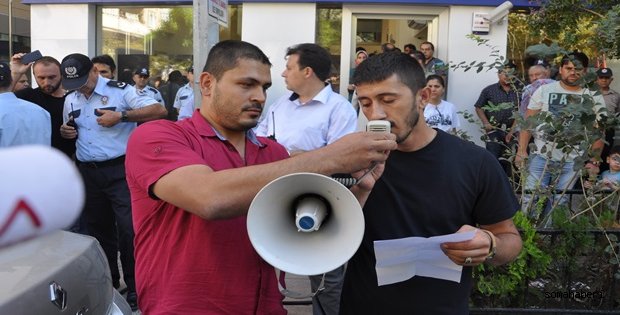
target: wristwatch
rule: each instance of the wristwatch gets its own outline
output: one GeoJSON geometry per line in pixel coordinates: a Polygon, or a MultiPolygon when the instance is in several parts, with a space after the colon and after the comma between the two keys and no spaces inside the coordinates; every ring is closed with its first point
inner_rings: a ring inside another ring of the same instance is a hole
{"type": "Polygon", "coordinates": [[[494,238],[492,234],[492,232],[486,230],[480,229],[483,232],[489,237],[490,241],[490,245],[489,252],[486,257],[485,259],[488,260],[490,260],[494,258],[496,254],[496,243],[494,238]]]}
{"type": "Polygon", "coordinates": [[[121,121],[124,122],[128,122],[128,118],[127,111],[122,111],[121,114],[121,121]]]}

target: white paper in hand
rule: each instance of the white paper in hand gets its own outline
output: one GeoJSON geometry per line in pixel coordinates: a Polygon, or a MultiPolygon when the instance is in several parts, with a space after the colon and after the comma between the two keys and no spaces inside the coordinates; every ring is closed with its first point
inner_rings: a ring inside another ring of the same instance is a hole
{"type": "Polygon", "coordinates": [[[432,237],[428,238],[420,237],[413,237],[390,240],[375,241],[374,246],[376,261],[376,268],[378,283],[379,286],[401,282],[409,279],[416,275],[429,277],[457,282],[460,282],[462,270],[462,266],[456,264],[449,259],[440,248],[440,244],[447,242],[457,242],[470,240],[474,237],[476,230],[466,232],[432,237]]]}

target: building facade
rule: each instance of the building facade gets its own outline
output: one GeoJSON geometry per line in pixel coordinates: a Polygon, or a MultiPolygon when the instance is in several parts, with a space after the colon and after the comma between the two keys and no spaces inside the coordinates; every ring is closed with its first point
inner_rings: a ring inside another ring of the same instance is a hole
{"type": "Polygon", "coordinates": [[[0,1],[0,60],[8,60],[10,55],[9,48],[9,36],[12,37],[12,48],[13,52],[28,52],[31,50],[30,43],[30,6],[23,4],[18,0],[9,0],[7,1],[0,1]]]}
{"type": "MultiPolygon", "coordinates": [[[[377,51],[382,43],[390,42],[402,49],[405,44],[411,43],[418,47],[420,43],[427,40],[435,44],[435,57],[456,64],[465,61],[494,62],[489,46],[480,45],[466,36],[472,33],[474,13],[489,12],[504,1],[494,0],[400,0],[376,1],[270,1],[248,0],[236,2],[228,1],[228,28],[219,28],[219,39],[241,39],[257,45],[269,56],[273,64],[272,71],[273,86],[268,90],[267,105],[287,91],[280,75],[284,69],[286,48],[297,43],[315,42],[329,49],[335,65],[333,71],[337,90],[345,96],[356,47],[362,46],[371,53],[377,51]]],[[[31,47],[59,59],[68,54],[78,52],[93,56],[104,53],[112,55],[119,65],[119,77],[124,69],[130,69],[138,64],[149,66],[152,75],[165,77],[171,70],[187,68],[191,63],[193,45],[192,34],[192,1],[138,0],[22,0],[30,6],[31,47]]],[[[483,87],[498,80],[495,71],[477,73],[473,71],[450,70],[447,99],[456,105],[460,111],[474,112],[473,105],[483,87]]],[[[491,24],[489,33],[481,35],[504,56],[507,43],[507,21],[491,24]]],[[[465,124],[463,128],[475,139],[479,138],[478,126],[465,124]]],[[[514,0],[515,7],[530,5],[527,0],[514,0]]]]}

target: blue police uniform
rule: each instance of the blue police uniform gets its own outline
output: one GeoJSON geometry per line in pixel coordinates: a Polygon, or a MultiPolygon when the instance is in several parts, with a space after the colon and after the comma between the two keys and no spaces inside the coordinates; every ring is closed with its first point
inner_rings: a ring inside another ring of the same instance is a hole
{"type": "Polygon", "coordinates": [[[31,144],[51,145],[51,121],[49,113],[39,106],[33,103],[17,98],[14,93],[10,92],[0,93],[0,147],[4,147],[31,144]]]}
{"type": "Polygon", "coordinates": [[[98,115],[97,110],[127,111],[158,103],[144,93],[138,93],[134,87],[122,82],[112,81],[99,76],[93,92],[89,98],[77,91],[72,92],[66,96],[63,114],[65,123],[72,116],[77,127],[76,155],[78,167],[83,178],[87,194],[86,202],[80,222],[80,230],[94,236],[100,243],[108,260],[114,285],[118,288],[120,276],[117,266],[117,253],[120,249],[124,280],[128,290],[128,301],[135,303],[135,289],[133,243],[134,236],[131,213],[131,200],[125,176],[124,160],[128,138],[136,126],[135,122],[119,122],[111,127],[100,126],[97,122],[98,115]]]}
{"type": "Polygon", "coordinates": [[[179,89],[177,92],[173,106],[173,107],[177,109],[179,114],[178,117],[178,121],[183,119],[192,117],[194,109],[194,92],[192,88],[189,83],[179,89]]]}
{"type": "Polygon", "coordinates": [[[159,103],[165,106],[165,103],[161,94],[158,90],[150,86],[146,86],[144,89],[140,90],[141,89],[136,89],[136,91],[139,95],[143,93],[155,100],[159,103]]]}
{"type": "Polygon", "coordinates": [[[128,138],[131,133],[136,127],[136,122],[121,122],[111,127],[104,127],[99,125],[96,120],[97,116],[96,109],[105,109],[120,112],[140,108],[157,102],[145,94],[137,93],[134,87],[118,81],[111,81],[103,77],[99,77],[93,93],[88,100],[83,94],[76,91],[66,96],[63,114],[66,123],[71,115],[78,128],[77,150],[76,155],[78,160],[82,162],[98,162],[110,160],[124,155],[128,138]]]}

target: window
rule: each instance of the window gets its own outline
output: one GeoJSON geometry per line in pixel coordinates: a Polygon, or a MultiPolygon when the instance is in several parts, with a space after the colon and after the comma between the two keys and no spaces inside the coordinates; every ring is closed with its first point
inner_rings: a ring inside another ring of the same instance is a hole
{"type": "MultiPolygon", "coordinates": [[[[107,54],[113,57],[117,64],[117,79],[133,83],[130,79],[135,68],[142,67],[148,67],[153,79],[160,77],[167,81],[167,75],[174,70],[179,70],[183,72],[192,64],[193,46],[193,11],[191,6],[155,7],[121,6],[117,7],[99,7],[100,23],[98,37],[98,51],[102,54],[107,54]]],[[[241,39],[241,5],[229,5],[228,9],[229,17],[229,28],[220,27],[219,39],[241,39]]]]}
{"type": "Polygon", "coordinates": [[[334,91],[338,91],[339,87],[340,54],[341,46],[342,13],[342,8],[339,6],[317,4],[316,21],[316,43],[328,50],[332,58],[332,69],[330,79],[334,91]]]}

